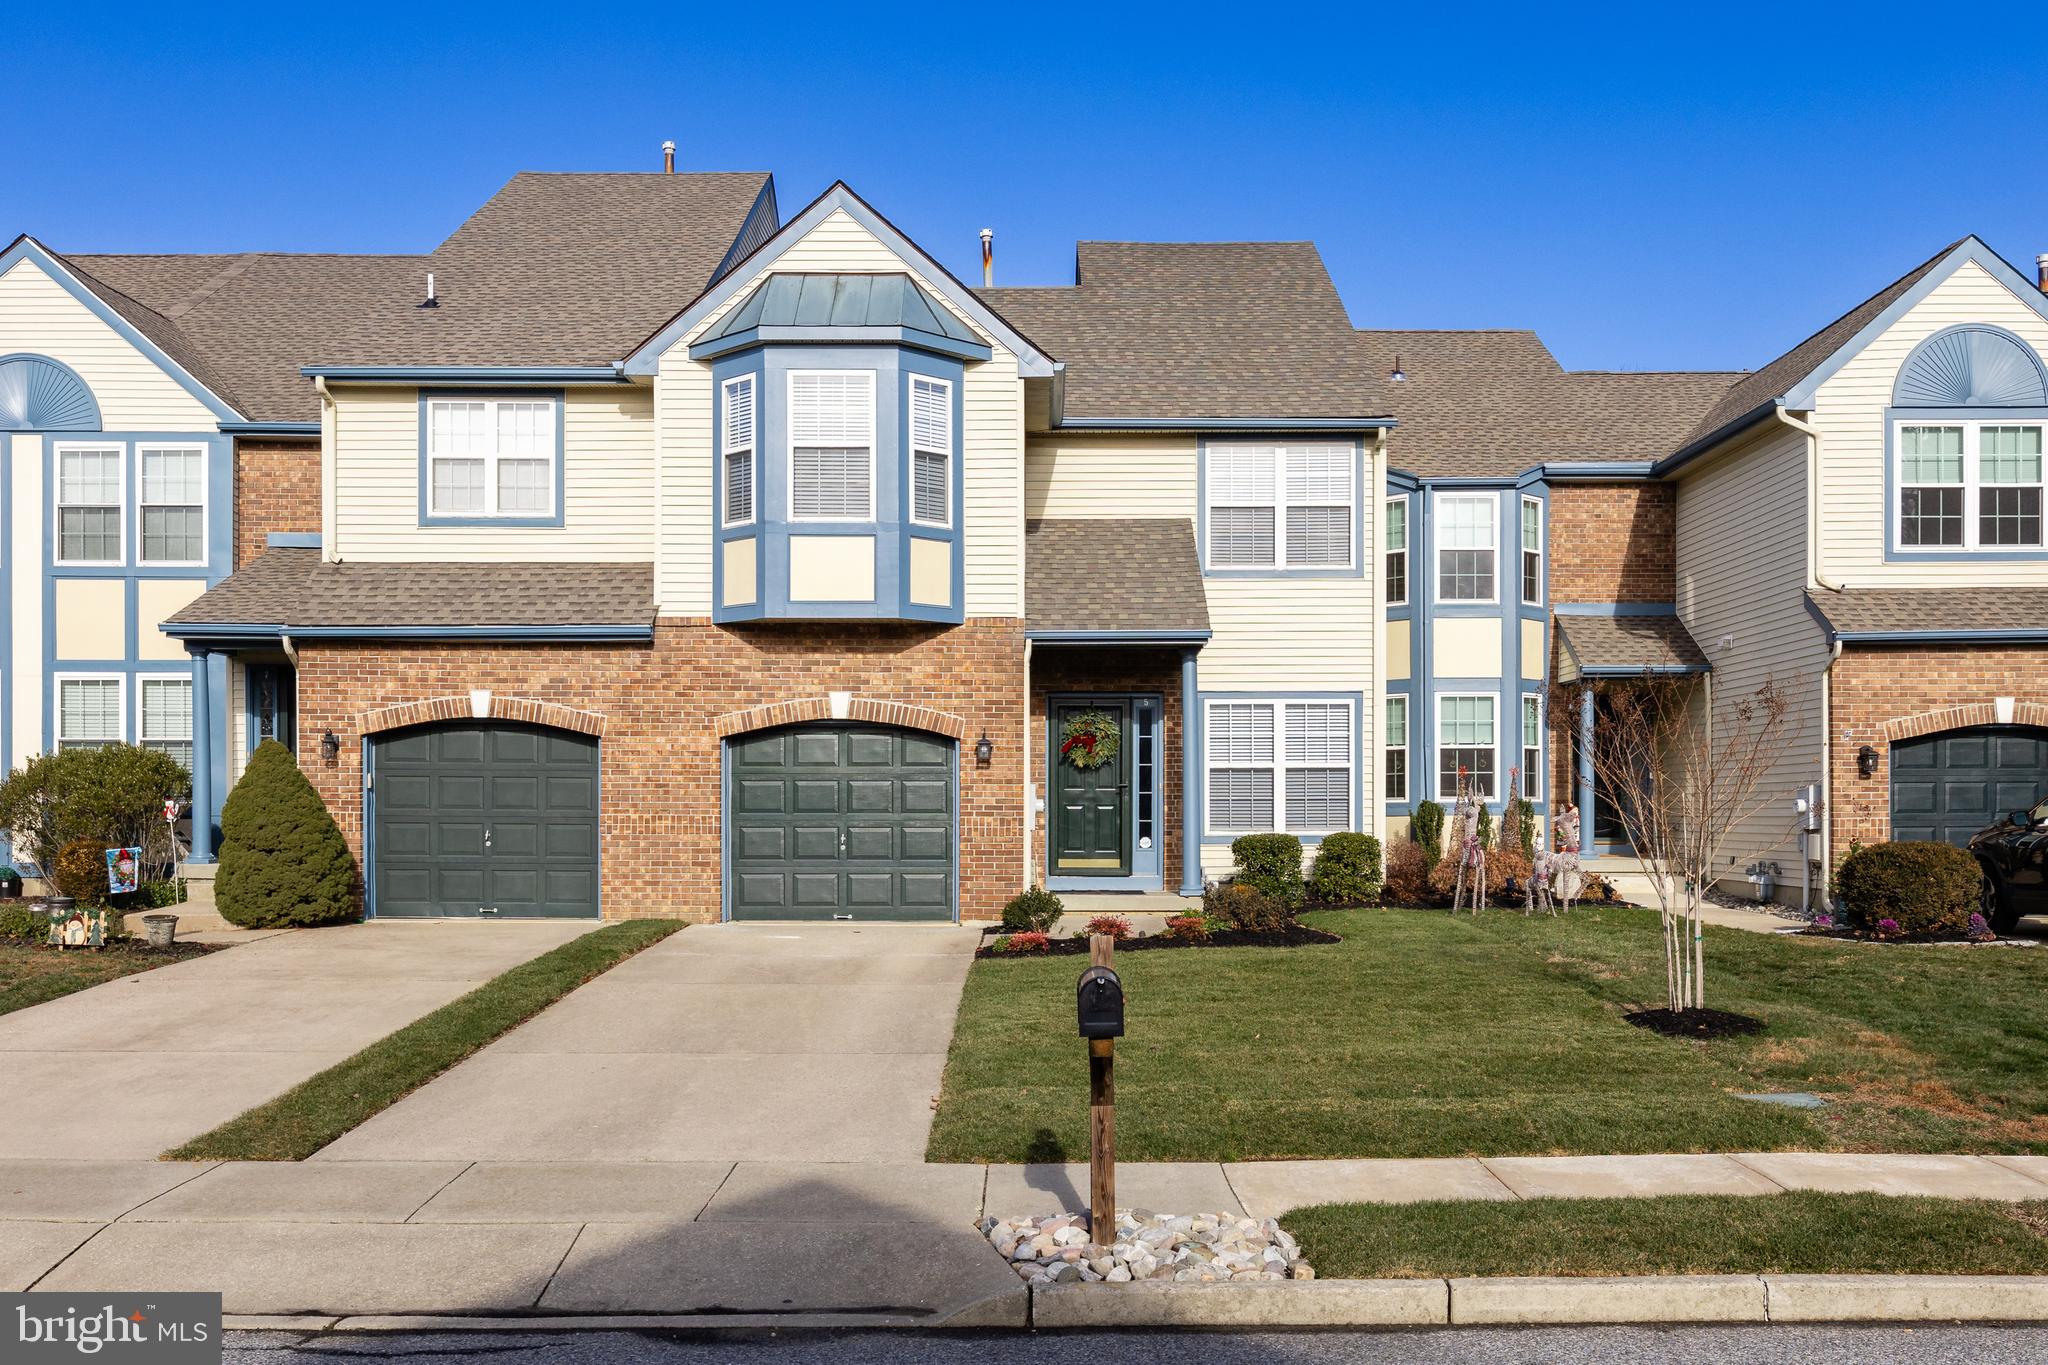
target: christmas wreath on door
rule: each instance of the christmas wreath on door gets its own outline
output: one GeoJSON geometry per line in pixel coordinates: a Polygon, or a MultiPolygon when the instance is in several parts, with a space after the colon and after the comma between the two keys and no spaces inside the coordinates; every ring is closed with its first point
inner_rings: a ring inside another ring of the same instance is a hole
{"type": "Polygon", "coordinates": [[[1063,726],[1060,750],[1062,757],[1079,770],[1088,771],[1100,768],[1116,759],[1120,744],[1120,728],[1114,716],[1099,710],[1090,710],[1070,717],[1063,726]]]}

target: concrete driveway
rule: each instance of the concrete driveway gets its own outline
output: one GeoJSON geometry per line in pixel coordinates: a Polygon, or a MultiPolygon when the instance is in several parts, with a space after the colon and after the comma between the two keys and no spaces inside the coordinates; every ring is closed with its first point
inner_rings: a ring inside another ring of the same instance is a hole
{"type": "Polygon", "coordinates": [[[6,1102],[0,1105],[0,1158],[151,1158],[232,1118],[516,965],[596,927],[596,922],[376,922],[283,933],[104,984],[0,1017],[0,1073],[6,1076],[6,1102]]]}
{"type": "Polygon", "coordinates": [[[698,925],[666,940],[579,989],[512,1033],[323,1150],[316,1160],[921,1162],[960,995],[979,934],[956,926],[698,925]]]}

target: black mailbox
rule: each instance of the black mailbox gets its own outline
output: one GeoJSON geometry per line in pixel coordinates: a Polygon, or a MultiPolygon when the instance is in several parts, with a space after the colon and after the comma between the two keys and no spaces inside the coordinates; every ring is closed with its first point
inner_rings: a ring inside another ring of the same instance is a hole
{"type": "Polygon", "coordinates": [[[1077,1012],[1080,1037],[1091,1039],[1106,1039],[1124,1036],[1124,997],[1120,979],[1115,971],[1107,967],[1091,966],[1081,974],[1077,988],[1077,1012]]]}

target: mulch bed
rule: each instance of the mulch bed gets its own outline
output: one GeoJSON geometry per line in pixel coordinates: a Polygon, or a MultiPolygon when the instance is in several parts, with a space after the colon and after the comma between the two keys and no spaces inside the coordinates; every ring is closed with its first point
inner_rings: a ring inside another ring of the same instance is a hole
{"type": "Polygon", "coordinates": [[[1977,944],[1987,946],[1998,945],[2002,940],[1995,936],[1984,940],[1971,939],[1966,935],[1901,935],[1882,936],[1874,932],[1841,925],[1822,927],[1810,925],[1797,931],[1797,935],[1879,944],[1918,945],[1941,944],[1977,944]]]}
{"type": "Polygon", "coordinates": [[[1753,1035],[1764,1031],[1766,1022],[1746,1015],[1706,1008],[1678,1011],[1663,1009],[1642,1010],[1623,1016],[1629,1024],[1671,1037],[1694,1039],[1709,1039],[1753,1035]]]}
{"type": "MultiPolygon", "coordinates": [[[[1201,939],[1193,939],[1154,935],[1124,939],[1117,944],[1117,952],[1192,948],[1249,947],[1291,948],[1339,943],[1344,940],[1337,934],[1297,924],[1282,932],[1220,931],[1201,939]]],[[[1087,955],[1090,950],[1089,938],[1054,939],[1041,951],[993,952],[993,938],[977,949],[976,958],[1004,960],[1022,960],[1058,956],[1087,955]]]]}

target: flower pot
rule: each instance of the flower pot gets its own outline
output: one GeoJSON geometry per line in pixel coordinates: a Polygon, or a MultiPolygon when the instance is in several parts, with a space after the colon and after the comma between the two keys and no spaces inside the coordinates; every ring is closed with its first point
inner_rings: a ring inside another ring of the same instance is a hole
{"type": "Polygon", "coordinates": [[[176,924],[178,918],[175,914],[158,913],[141,916],[149,946],[158,948],[171,946],[174,940],[176,924]]]}

